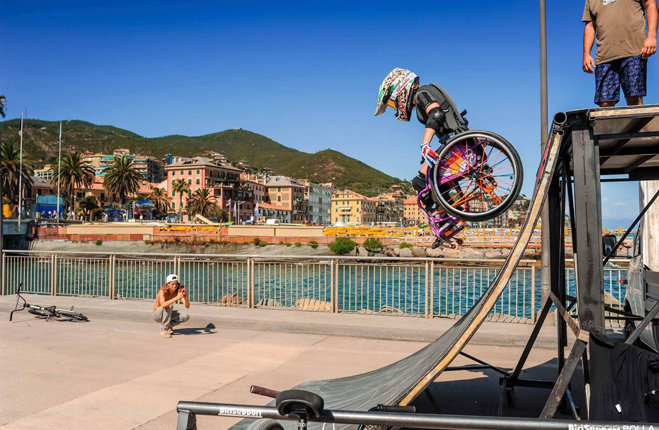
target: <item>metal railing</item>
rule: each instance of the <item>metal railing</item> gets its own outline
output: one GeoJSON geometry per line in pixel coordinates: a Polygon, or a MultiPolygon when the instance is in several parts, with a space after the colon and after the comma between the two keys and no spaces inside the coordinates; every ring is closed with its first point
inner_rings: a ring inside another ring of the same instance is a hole
{"type": "MultiPolygon", "coordinates": [[[[495,278],[505,260],[481,259],[412,258],[367,257],[222,255],[70,252],[6,251],[2,255],[2,294],[13,294],[20,282],[24,292],[40,294],[107,297],[111,299],[153,299],[169,273],[178,273],[193,302],[229,306],[280,308],[314,311],[390,314],[431,318],[436,317],[460,317],[469,310],[495,278]]],[[[541,305],[541,292],[537,260],[522,260],[489,316],[492,321],[533,323],[541,305]]],[[[605,304],[615,306],[624,301],[625,287],[619,281],[626,278],[626,269],[606,267],[605,272],[605,304]]],[[[574,294],[574,269],[568,268],[566,274],[569,293],[574,294]]]]}

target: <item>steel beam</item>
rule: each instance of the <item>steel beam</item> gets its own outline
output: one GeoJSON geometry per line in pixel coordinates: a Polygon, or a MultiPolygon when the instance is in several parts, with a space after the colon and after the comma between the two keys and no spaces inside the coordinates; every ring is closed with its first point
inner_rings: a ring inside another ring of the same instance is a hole
{"type": "Polygon", "coordinates": [[[577,240],[575,249],[579,259],[575,266],[576,272],[579,322],[582,329],[591,331],[595,330],[604,332],[603,290],[602,243],[601,234],[602,230],[599,149],[595,144],[592,133],[588,128],[586,117],[579,117],[573,126],[572,135],[572,154],[574,181],[575,221],[576,231],[571,232],[577,240]]]}

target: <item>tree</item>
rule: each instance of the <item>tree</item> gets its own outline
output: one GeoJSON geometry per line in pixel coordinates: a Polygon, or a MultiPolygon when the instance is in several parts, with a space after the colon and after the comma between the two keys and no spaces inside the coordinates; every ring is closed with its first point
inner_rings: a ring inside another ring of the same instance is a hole
{"type": "Polygon", "coordinates": [[[19,148],[15,147],[13,143],[3,143],[0,148],[1,165],[0,180],[2,180],[2,185],[3,193],[12,204],[17,204],[19,195],[19,177],[22,176],[22,181],[23,191],[32,185],[32,181],[31,176],[33,172],[32,166],[29,161],[23,160],[23,164],[22,175],[20,173],[20,157],[19,148]]]}
{"type": "Polygon", "coordinates": [[[189,215],[195,216],[193,215],[199,214],[205,217],[217,217],[221,214],[218,206],[214,199],[210,194],[210,190],[206,189],[197,189],[188,201],[187,210],[189,215]]]}
{"type": "Polygon", "coordinates": [[[168,194],[166,190],[159,188],[154,188],[150,194],[147,198],[153,203],[158,218],[159,217],[165,215],[168,211],[170,207],[171,203],[171,198],[168,194]]]}
{"type": "Polygon", "coordinates": [[[81,199],[79,203],[79,207],[82,211],[84,215],[88,216],[91,222],[92,212],[100,208],[98,204],[95,196],[91,195],[88,195],[81,199]]]}
{"type": "Polygon", "coordinates": [[[52,180],[53,185],[57,185],[58,175],[62,186],[66,191],[69,198],[70,211],[75,211],[76,188],[82,189],[90,187],[93,182],[95,171],[82,157],[81,153],[77,152],[64,154],[61,163],[61,168],[59,172],[55,168],[52,180]]]}
{"type": "Polygon", "coordinates": [[[104,182],[104,187],[110,194],[114,194],[119,196],[121,207],[125,206],[127,196],[136,194],[139,189],[140,184],[143,179],[142,175],[134,168],[132,159],[122,156],[121,157],[115,156],[113,164],[104,168],[102,172],[105,173],[104,182]]]}
{"type": "Polygon", "coordinates": [[[175,193],[179,193],[179,221],[182,222],[182,214],[183,204],[182,202],[183,198],[183,194],[189,192],[190,189],[187,183],[184,179],[178,179],[172,182],[172,189],[175,193]]]}

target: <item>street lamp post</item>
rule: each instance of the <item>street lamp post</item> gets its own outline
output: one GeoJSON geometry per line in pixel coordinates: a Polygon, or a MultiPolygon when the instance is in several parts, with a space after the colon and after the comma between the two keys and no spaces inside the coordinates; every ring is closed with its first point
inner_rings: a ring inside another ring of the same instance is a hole
{"type": "MultiPolygon", "coordinates": [[[[548,108],[547,85],[547,42],[546,19],[546,5],[545,0],[539,0],[540,47],[540,84],[541,138],[541,154],[544,153],[544,147],[547,141],[548,125],[548,108]]],[[[541,293],[543,302],[549,294],[550,286],[549,255],[550,255],[549,244],[549,231],[548,226],[549,218],[548,205],[544,205],[541,216],[541,223],[542,227],[541,232],[541,293]]]]}

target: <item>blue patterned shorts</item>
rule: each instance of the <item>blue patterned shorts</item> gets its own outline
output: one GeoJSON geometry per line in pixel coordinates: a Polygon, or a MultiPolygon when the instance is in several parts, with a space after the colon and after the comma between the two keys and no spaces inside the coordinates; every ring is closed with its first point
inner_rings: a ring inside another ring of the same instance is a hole
{"type": "Polygon", "coordinates": [[[640,55],[638,56],[617,59],[607,63],[603,63],[596,66],[595,71],[596,91],[594,101],[597,105],[603,102],[618,102],[620,99],[620,86],[622,85],[625,97],[646,96],[647,59],[642,59],[640,55]]]}

